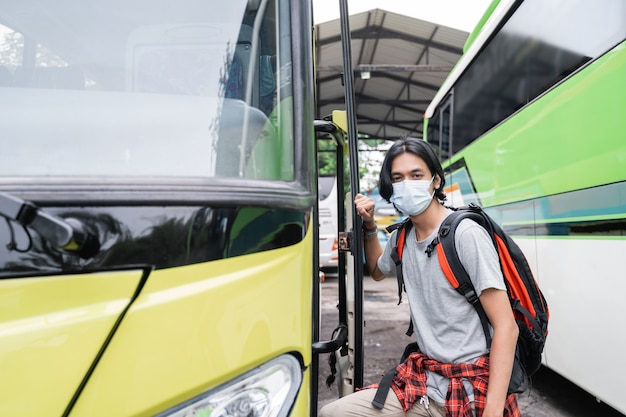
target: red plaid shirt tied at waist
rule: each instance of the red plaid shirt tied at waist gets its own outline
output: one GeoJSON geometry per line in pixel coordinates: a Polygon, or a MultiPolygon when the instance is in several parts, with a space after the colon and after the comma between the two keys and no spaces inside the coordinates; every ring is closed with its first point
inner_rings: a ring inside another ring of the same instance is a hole
{"type": "MultiPolygon", "coordinates": [[[[487,355],[483,356],[477,361],[473,363],[443,364],[420,353],[412,353],[407,360],[396,368],[397,373],[391,385],[405,412],[411,408],[413,404],[422,398],[427,398],[426,370],[442,375],[450,380],[445,405],[447,417],[472,417],[472,405],[464,388],[462,378],[467,379],[474,388],[474,408],[478,417],[482,416],[485,405],[487,390],[489,370],[489,360],[487,355]]],[[[509,394],[506,399],[504,417],[522,417],[514,394],[509,394]]]]}

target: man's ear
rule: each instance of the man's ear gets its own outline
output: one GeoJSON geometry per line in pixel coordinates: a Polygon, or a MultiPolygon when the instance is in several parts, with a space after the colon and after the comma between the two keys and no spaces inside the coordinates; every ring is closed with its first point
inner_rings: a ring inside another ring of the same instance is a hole
{"type": "Polygon", "coordinates": [[[439,175],[437,174],[433,174],[435,175],[435,179],[433,183],[434,183],[434,187],[436,190],[440,189],[441,184],[441,180],[439,175]]]}

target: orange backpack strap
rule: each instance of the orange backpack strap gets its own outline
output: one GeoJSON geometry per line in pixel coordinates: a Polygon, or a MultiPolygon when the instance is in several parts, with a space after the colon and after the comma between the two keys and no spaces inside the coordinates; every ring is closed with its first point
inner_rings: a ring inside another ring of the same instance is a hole
{"type": "Polygon", "coordinates": [[[391,257],[396,267],[396,275],[398,286],[398,306],[402,301],[402,293],[404,290],[404,283],[402,269],[402,255],[406,239],[407,232],[411,229],[412,225],[410,218],[408,218],[400,224],[389,226],[387,229],[388,233],[398,228],[398,231],[396,235],[395,244],[391,252],[391,257]]]}
{"type": "MultiPolygon", "coordinates": [[[[529,265],[522,251],[508,234],[476,204],[470,203],[469,206],[458,208],[445,219],[440,227],[438,235],[428,247],[427,252],[429,257],[436,250],[442,271],[453,288],[474,306],[480,318],[488,348],[492,345],[488,318],[481,304],[477,293],[468,275],[457,254],[454,234],[459,223],[466,218],[473,220],[486,230],[492,241],[497,253],[514,316],[520,331],[517,343],[512,374],[507,393],[521,393],[527,389],[529,377],[537,371],[541,364],[541,356],[548,331],[549,309],[546,301],[535,280],[529,265]]],[[[398,231],[392,252],[392,257],[396,265],[400,302],[404,284],[402,273],[402,254],[406,239],[406,235],[412,226],[410,221],[397,225],[392,225],[393,229],[403,227],[398,231]]],[[[411,326],[406,334],[411,336],[412,330],[411,326]]],[[[381,405],[380,401],[374,405],[381,405]]]]}

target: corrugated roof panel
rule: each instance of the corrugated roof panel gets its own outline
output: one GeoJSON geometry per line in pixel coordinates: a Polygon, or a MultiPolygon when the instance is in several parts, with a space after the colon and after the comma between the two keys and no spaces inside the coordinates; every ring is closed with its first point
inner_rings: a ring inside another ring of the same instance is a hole
{"type": "MultiPolygon", "coordinates": [[[[379,9],[350,16],[352,60],[355,72],[356,111],[360,133],[395,139],[405,134],[421,137],[422,114],[453,66],[459,58],[468,33],[429,22],[393,13],[379,9]],[[361,73],[366,69],[370,70],[369,79],[361,80],[361,73]]],[[[317,25],[318,118],[328,114],[333,110],[345,108],[340,77],[342,70],[341,24],[339,19],[317,25]]]]}
{"type": "Polygon", "coordinates": [[[396,99],[401,92],[403,85],[392,79],[387,78],[383,76],[372,75],[372,78],[364,81],[365,87],[361,90],[371,97],[383,100],[386,99],[396,99]]]}

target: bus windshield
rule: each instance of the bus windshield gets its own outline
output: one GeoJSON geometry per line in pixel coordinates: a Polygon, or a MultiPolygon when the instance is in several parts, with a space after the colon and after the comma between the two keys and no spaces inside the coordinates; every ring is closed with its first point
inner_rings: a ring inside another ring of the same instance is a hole
{"type": "Polygon", "coordinates": [[[275,0],[219,2],[190,0],[111,1],[95,0],[67,0],[56,2],[0,0],[0,178],[15,177],[239,177],[288,181],[293,179],[293,145],[291,63],[288,7],[278,7],[275,0]]]}

